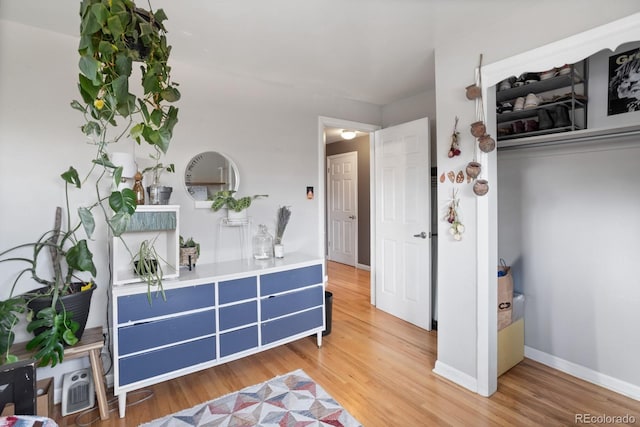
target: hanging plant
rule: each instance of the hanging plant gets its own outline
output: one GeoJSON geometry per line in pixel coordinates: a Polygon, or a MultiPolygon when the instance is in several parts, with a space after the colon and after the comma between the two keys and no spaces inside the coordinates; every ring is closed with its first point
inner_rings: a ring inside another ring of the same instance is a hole
{"type": "Polygon", "coordinates": [[[459,211],[459,200],[457,196],[457,190],[452,190],[452,197],[447,208],[447,213],[445,219],[450,225],[449,232],[453,237],[456,241],[460,241],[465,230],[465,228],[460,219],[458,209],[459,211]]]}

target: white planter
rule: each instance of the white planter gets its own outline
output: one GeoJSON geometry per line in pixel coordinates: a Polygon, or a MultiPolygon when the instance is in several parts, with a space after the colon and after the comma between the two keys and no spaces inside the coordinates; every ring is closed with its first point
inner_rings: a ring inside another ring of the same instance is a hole
{"type": "Polygon", "coordinates": [[[228,209],[227,212],[227,219],[228,223],[235,224],[242,224],[247,222],[248,221],[247,214],[247,210],[245,209],[239,212],[233,211],[235,210],[228,209]]]}

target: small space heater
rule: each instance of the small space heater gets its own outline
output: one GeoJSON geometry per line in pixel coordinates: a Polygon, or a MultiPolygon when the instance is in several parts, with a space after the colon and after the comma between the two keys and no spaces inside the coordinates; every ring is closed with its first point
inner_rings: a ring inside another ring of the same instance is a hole
{"type": "Polygon", "coordinates": [[[62,398],[61,411],[63,416],[75,413],[93,407],[95,403],[95,390],[93,380],[88,368],[84,368],[70,373],[64,374],[62,388],[62,398]]]}

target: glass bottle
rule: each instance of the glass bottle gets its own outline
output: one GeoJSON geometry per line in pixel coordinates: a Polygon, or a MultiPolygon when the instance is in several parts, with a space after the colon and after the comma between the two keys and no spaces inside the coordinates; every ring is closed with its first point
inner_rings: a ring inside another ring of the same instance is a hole
{"type": "Polygon", "coordinates": [[[139,172],[137,172],[134,178],[135,182],[133,188],[133,190],[136,196],[136,204],[139,205],[144,205],[145,201],[144,188],[142,184],[142,174],[139,172]]]}
{"type": "Polygon", "coordinates": [[[264,260],[269,259],[273,257],[273,238],[268,231],[266,226],[260,223],[258,232],[253,238],[253,253],[254,259],[259,260],[264,260]]]}

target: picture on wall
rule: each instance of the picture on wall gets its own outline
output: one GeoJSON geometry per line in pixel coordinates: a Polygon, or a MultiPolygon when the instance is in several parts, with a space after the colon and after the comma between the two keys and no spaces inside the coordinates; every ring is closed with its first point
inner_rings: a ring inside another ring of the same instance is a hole
{"type": "Polygon", "coordinates": [[[609,58],[609,79],[608,102],[608,116],[635,111],[640,111],[640,49],[635,49],[626,52],[615,54],[609,58]]]}

